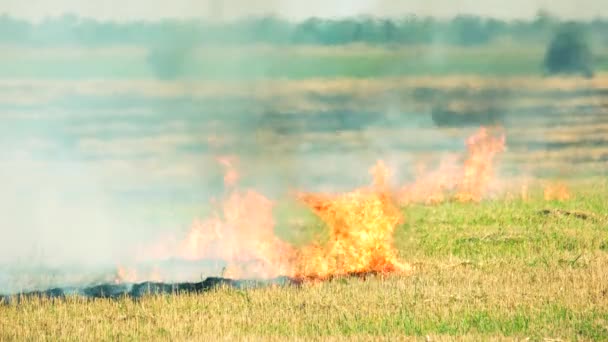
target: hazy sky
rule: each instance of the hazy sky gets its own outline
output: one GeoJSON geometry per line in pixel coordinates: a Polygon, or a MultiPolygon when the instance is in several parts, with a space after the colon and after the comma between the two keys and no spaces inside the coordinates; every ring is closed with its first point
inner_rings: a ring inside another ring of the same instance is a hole
{"type": "Polygon", "coordinates": [[[485,15],[502,18],[513,18],[532,17],[540,8],[549,9],[552,13],[565,18],[592,18],[598,16],[608,17],[608,0],[426,0],[222,0],[28,0],[0,0],[0,13],[4,12],[15,16],[37,20],[49,15],[56,15],[67,12],[90,17],[124,20],[133,19],[157,19],[161,17],[189,17],[196,16],[229,19],[248,15],[275,14],[292,19],[301,19],[312,16],[327,17],[335,17],[368,14],[380,16],[396,16],[410,14],[447,17],[463,13],[485,15]]]}

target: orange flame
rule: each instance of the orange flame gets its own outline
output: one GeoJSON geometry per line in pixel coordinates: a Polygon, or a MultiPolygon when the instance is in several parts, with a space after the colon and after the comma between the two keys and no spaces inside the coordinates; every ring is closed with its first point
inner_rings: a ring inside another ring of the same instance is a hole
{"type": "MultiPolygon", "coordinates": [[[[203,221],[196,221],[183,243],[179,246],[178,255],[187,260],[212,259],[220,259],[226,262],[229,266],[224,275],[230,277],[272,277],[286,274],[288,270],[288,258],[292,247],[274,235],[274,219],[272,213],[273,203],[262,195],[251,190],[243,192],[233,189],[222,203],[220,212],[214,213],[211,218],[203,221]]],[[[237,158],[224,156],[216,158],[218,162],[225,167],[224,183],[228,187],[234,188],[239,179],[239,175],[235,168],[237,158]]]]}
{"type": "Polygon", "coordinates": [[[438,169],[432,172],[426,172],[424,167],[420,173],[424,176],[418,176],[417,181],[403,188],[400,194],[401,203],[408,204],[414,202],[423,202],[429,204],[440,203],[451,197],[450,193],[456,192],[452,199],[463,202],[479,201],[485,196],[489,189],[494,175],[494,160],[497,154],[505,150],[505,135],[501,133],[494,136],[487,128],[482,127],[478,132],[466,140],[467,150],[467,156],[462,166],[458,166],[457,156],[451,156],[443,160],[438,169]]]}
{"type": "Polygon", "coordinates": [[[544,199],[547,201],[565,201],[570,199],[571,195],[567,185],[561,182],[555,183],[550,183],[545,187],[544,192],[544,199]]]}
{"type": "Polygon", "coordinates": [[[116,276],[114,282],[117,284],[134,282],[138,280],[137,272],[133,269],[129,269],[122,266],[118,266],[116,276]]]}
{"type": "Polygon", "coordinates": [[[234,187],[237,183],[239,178],[239,174],[236,170],[235,165],[237,161],[236,157],[230,156],[221,156],[216,158],[217,162],[226,168],[224,176],[224,182],[225,186],[230,187],[234,187]]]}
{"type": "MultiPolygon", "coordinates": [[[[225,276],[234,278],[251,277],[272,277],[282,275],[305,279],[325,279],[336,276],[371,273],[410,272],[412,267],[399,261],[397,251],[393,244],[393,235],[397,226],[404,220],[389,184],[389,169],[380,160],[370,172],[374,179],[374,186],[339,195],[319,194],[302,194],[298,198],[326,223],[329,230],[329,240],[324,245],[318,242],[302,248],[296,248],[277,237],[274,232],[273,203],[262,195],[253,191],[238,191],[236,187],[239,177],[235,167],[237,159],[233,157],[220,157],[216,160],[225,167],[224,183],[230,190],[217,212],[207,219],[195,222],[185,239],[174,250],[156,245],[155,250],[171,251],[171,255],[189,260],[210,259],[221,259],[229,265],[225,276]]],[[[457,167],[454,159],[443,163],[439,169],[398,194],[406,202],[423,199],[427,202],[444,201],[447,191],[456,191],[455,199],[461,201],[479,201],[487,191],[493,176],[493,160],[496,154],[504,150],[505,135],[493,136],[487,129],[483,128],[467,140],[468,154],[463,166],[457,167]]],[[[138,275],[121,268],[118,273],[117,281],[131,281],[138,275]]]]}
{"type": "MultiPolygon", "coordinates": [[[[370,273],[407,272],[411,267],[398,261],[397,254],[392,242],[392,236],[396,227],[403,219],[401,212],[391,196],[387,182],[389,170],[381,161],[370,171],[374,176],[374,187],[358,190],[341,195],[307,194],[299,196],[327,225],[330,230],[330,239],[326,244],[314,243],[299,249],[283,241],[274,234],[274,222],[272,214],[273,203],[257,192],[232,190],[221,205],[221,209],[206,220],[195,222],[185,239],[179,244],[173,255],[187,260],[220,259],[226,262],[228,267],[223,275],[230,278],[273,277],[283,275],[303,279],[324,279],[334,276],[370,273]]],[[[120,267],[118,273],[117,281],[133,282],[138,273],[120,267]]],[[[239,176],[232,167],[233,161],[221,160],[227,168],[227,173],[239,176]]],[[[168,249],[155,246],[154,251],[165,251],[168,249]]],[[[231,176],[226,182],[227,186],[233,185],[231,176]]]]}
{"type": "Polygon", "coordinates": [[[380,160],[371,172],[374,176],[374,188],[357,190],[350,193],[333,196],[329,195],[307,194],[300,195],[300,199],[309,206],[328,226],[330,230],[330,237],[328,243],[324,246],[314,244],[299,251],[295,271],[295,277],[305,278],[324,279],[335,276],[372,273],[409,272],[412,267],[398,261],[397,252],[393,245],[393,234],[397,225],[403,221],[402,214],[388,191],[387,185],[388,169],[380,160]]]}
{"type": "Polygon", "coordinates": [[[458,167],[454,155],[443,160],[437,170],[427,173],[425,165],[420,165],[417,180],[412,184],[405,186],[400,193],[400,199],[403,204],[407,204],[421,202],[428,204],[437,204],[445,201],[447,197],[446,193],[453,190],[457,182],[458,167]]]}
{"type": "MultiPolygon", "coordinates": [[[[121,266],[118,266],[114,281],[115,284],[129,283],[133,283],[139,281],[142,276],[135,268],[129,268],[121,266]]],[[[144,272],[144,276],[146,280],[151,281],[162,281],[162,277],[158,268],[154,267],[151,271],[144,272]]]]}
{"type": "Polygon", "coordinates": [[[480,201],[488,188],[493,176],[493,161],[496,154],[505,151],[505,135],[503,134],[496,136],[491,135],[487,129],[482,127],[476,134],[467,139],[468,157],[464,164],[462,179],[459,185],[459,190],[455,197],[459,201],[480,201]]]}
{"type": "Polygon", "coordinates": [[[291,252],[291,247],[274,235],[274,220],[272,214],[272,202],[263,196],[253,191],[249,191],[242,193],[234,190],[222,205],[222,215],[216,214],[211,218],[205,221],[195,223],[179,250],[179,256],[188,260],[211,259],[220,259],[226,261],[230,267],[225,275],[231,277],[272,277],[286,274],[288,270],[288,262],[287,258],[291,252]],[[253,261],[254,265],[240,266],[253,261]]]}

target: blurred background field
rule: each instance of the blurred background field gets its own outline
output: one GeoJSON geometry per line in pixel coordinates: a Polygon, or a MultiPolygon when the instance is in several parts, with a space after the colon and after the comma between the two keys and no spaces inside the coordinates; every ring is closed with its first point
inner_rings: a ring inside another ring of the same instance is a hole
{"type": "MultiPolygon", "coordinates": [[[[198,47],[183,55],[169,56],[167,60],[156,64],[150,62],[149,49],[142,47],[95,47],[87,48],[61,47],[41,48],[0,46],[0,78],[81,79],[146,79],[155,78],[157,74],[189,79],[243,80],[276,78],[297,79],[322,78],[367,78],[403,76],[411,77],[457,75],[504,76],[528,76],[541,75],[546,46],[508,42],[469,47],[440,45],[388,46],[372,46],[360,43],[336,46],[298,45],[279,46],[266,44],[198,47]]],[[[595,48],[595,67],[598,72],[608,71],[608,48],[595,48]]]]}

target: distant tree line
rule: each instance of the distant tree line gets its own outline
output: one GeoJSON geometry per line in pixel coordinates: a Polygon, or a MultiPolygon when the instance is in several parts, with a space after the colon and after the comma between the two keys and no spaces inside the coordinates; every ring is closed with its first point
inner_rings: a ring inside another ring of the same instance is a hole
{"type": "MultiPolygon", "coordinates": [[[[515,20],[509,21],[465,15],[448,20],[412,16],[394,20],[365,17],[342,19],[325,19],[313,18],[300,22],[292,22],[274,17],[248,18],[227,23],[218,23],[202,20],[171,20],[122,22],[102,21],[70,15],[50,18],[37,24],[0,14],[0,44],[13,44],[43,46],[63,46],[67,45],[90,46],[131,45],[156,46],[159,42],[185,39],[190,44],[238,44],[251,43],[336,45],[354,43],[383,44],[422,44],[439,43],[466,46],[482,45],[505,39],[509,39],[518,42],[546,43],[560,24],[560,20],[546,13],[540,13],[534,20],[515,20]]],[[[592,34],[590,38],[608,46],[608,19],[598,19],[577,24],[592,34]]]]}

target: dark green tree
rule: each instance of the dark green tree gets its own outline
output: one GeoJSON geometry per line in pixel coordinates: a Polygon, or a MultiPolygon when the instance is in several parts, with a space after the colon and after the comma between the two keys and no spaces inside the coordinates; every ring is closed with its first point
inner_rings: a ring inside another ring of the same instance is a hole
{"type": "Polygon", "coordinates": [[[178,29],[172,29],[169,25],[163,34],[157,36],[155,42],[149,48],[147,61],[158,78],[165,80],[169,80],[179,78],[182,74],[194,55],[197,47],[197,39],[195,33],[191,32],[190,28],[183,26],[178,29]]]}
{"type": "Polygon", "coordinates": [[[593,77],[593,58],[590,45],[584,31],[578,24],[572,23],[566,23],[561,25],[556,32],[547,49],[544,61],[544,67],[549,74],[581,74],[587,77],[593,77]]]}

